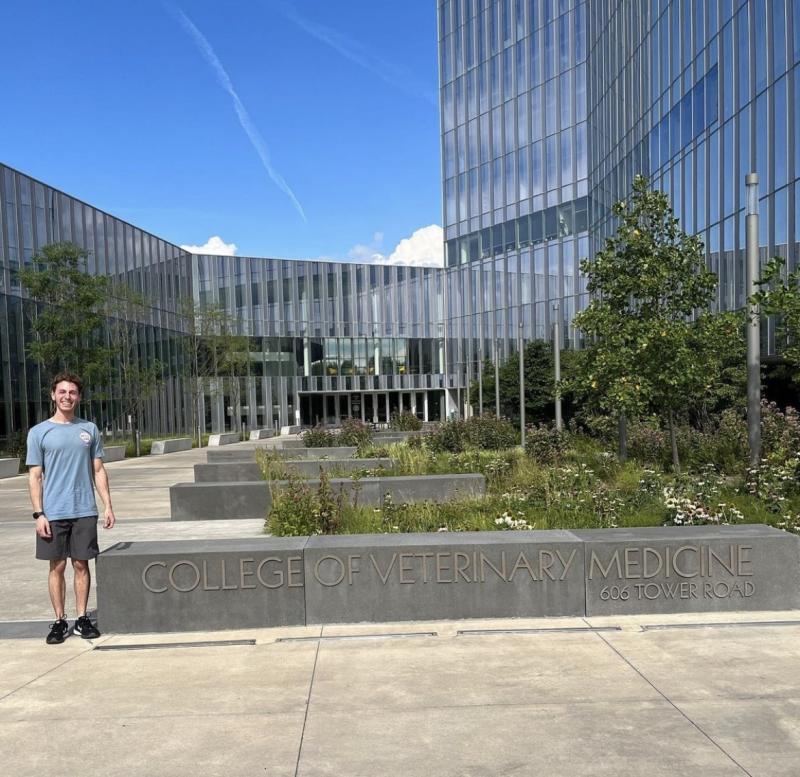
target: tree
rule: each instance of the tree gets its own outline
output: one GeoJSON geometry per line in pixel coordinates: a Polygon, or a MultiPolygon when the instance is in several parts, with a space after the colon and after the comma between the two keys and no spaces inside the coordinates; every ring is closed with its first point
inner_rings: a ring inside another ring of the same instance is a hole
{"type": "Polygon", "coordinates": [[[590,304],[575,317],[574,323],[587,337],[586,368],[577,379],[581,389],[595,394],[601,408],[618,415],[634,416],[649,409],[663,415],[670,430],[674,469],[680,471],[674,415],[702,397],[716,379],[719,368],[719,339],[727,330],[708,312],[718,280],[705,266],[702,240],[682,232],[664,193],[648,189],[647,178],[636,175],[630,199],[614,204],[613,213],[620,220],[617,230],[593,260],[580,263],[592,297],[590,304]]]}
{"type": "MultiPolygon", "coordinates": [[[[554,372],[552,346],[543,340],[534,340],[526,343],[524,353],[524,374],[526,423],[546,422],[552,419],[554,403],[554,372]]],[[[499,368],[500,401],[501,415],[515,422],[520,419],[519,384],[519,354],[515,352],[499,368]]],[[[495,377],[494,364],[488,359],[483,366],[483,412],[495,412],[495,377]]],[[[470,385],[470,396],[477,400],[479,393],[477,379],[470,385]]]]}
{"type": "Polygon", "coordinates": [[[761,288],[754,297],[754,301],[761,305],[761,309],[764,314],[778,316],[778,321],[776,343],[778,354],[794,368],[796,377],[796,371],[800,366],[800,267],[783,279],[784,259],[775,257],[767,263],[762,272],[761,288]]]}
{"type": "Polygon", "coordinates": [[[106,308],[108,323],[108,335],[114,362],[118,372],[119,383],[114,392],[119,401],[123,416],[123,429],[126,418],[130,419],[132,433],[136,446],[136,455],[139,456],[139,440],[138,431],[141,425],[141,415],[146,403],[163,383],[163,365],[156,359],[149,359],[146,353],[147,345],[141,336],[151,307],[145,297],[125,284],[108,284],[108,298],[106,308]]]}
{"type": "Polygon", "coordinates": [[[33,260],[33,266],[19,271],[20,282],[37,304],[32,310],[31,327],[33,339],[27,346],[28,355],[38,362],[44,375],[53,375],[62,370],[70,370],[82,375],[87,384],[103,383],[107,379],[109,351],[102,336],[106,295],[106,279],[89,275],[86,271],[87,252],[71,242],[60,242],[45,246],[33,260]]]}
{"type": "Polygon", "coordinates": [[[247,337],[236,332],[236,322],[221,305],[197,305],[193,299],[185,299],[180,306],[185,331],[184,344],[188,354],[187,367],[193,410],[193,424],[198,436],[198,445],[201,445],[203,426],[200,422],[200,402],[204,392],[206,380],[210,378],[211,395],[218,396],[221,378],[224,392],[224,380],[228,381],[229,394],[234,410],[234,429],[240,429],[241,411],[241,386],[239,378],[249,365],[249,341],[247,337]]]}

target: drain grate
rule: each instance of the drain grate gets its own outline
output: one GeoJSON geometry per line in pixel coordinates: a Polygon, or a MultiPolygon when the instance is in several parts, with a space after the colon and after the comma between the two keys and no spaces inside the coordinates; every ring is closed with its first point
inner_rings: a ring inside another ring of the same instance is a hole
{"type": "Polygon", "coordinates": [[[768,621],[736,622],[716,622],[702,623],[680,624],[665,624],[641,625],[642,631],[661,630],[688,629],[715,628],[759,627],[792,626],[800,626],[800,620],[789,621],[768,621]]]}
{"type": "Polygon", "coordinates": [[[609,626],[605,627],[562,627],[540,628],[519,628],[495,629],[457,630],[456,636],[476,636],[491,635],[524,634],[570,633],[586,633],[610,631],[620,631],[622,627],[616,626],[609,626]]]}
{"type": "Polygon", "coordinates": [[[278,638],[274,641],[281,643],[296,642],[344,641],[347,640],[368,640],[391,639],[403,639],[423,637],[433,637],[438,636],[438,632],[414,632],[412,633],[398,633],[351,635],[341,635],[298,637],[290,637],[278,638]]]}
{"type": "Polygon", "coordinates": [[[100,645],[94,647],[94,651],[116,651],[149,650],[180,648],[219,647],[238,646],[253,646],[257,643],[255,639],[244,639],[238,640],[199,641],[193,642],[159,643],[124,644],[100,645]]]}

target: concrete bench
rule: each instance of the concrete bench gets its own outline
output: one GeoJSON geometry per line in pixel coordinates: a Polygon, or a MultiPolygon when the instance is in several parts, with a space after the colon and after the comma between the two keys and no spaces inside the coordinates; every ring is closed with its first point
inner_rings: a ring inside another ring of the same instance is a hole
{"type": "MultiPolygon", "coordinates": [[[[287,488],[290,484],[289,480],[265,481],[248,481],[180,483],[170,486],[171,520],[190,520],[266,518],[271,506],[270,489],[279,490],[287,488]]],[[[333,478],[328,482],[335,493],[344,493],[361,505],[380,506],[387,494],[395,504],[427,501],[439,503],[459,498],[481,497],[485,492],[485,477],[480,474],[458,474],[454,475],[409,476],[364,478],[355,481],[350,478],[333,478]]],[[[319,479],[310,479],[304,482],[312,489],[319,488],[319,479]]]]}
{"type": "Polygon", "coordinates": [[[273,437],[274,433],[272,429],[268,429],[254,429],[250,431],[249,436],[249,441],[256,441],[266,439],[273,437]]]}
{"type": "Polygon", "coordinates": [[[294,447],[286,449],[286,454],[281,454],[291,458],[300,458],[317,459],[332,458],[341,459],[352,458],[357,454],[358,448],[354,446],[312,447],[294,447]]]}
{"type": "Polygon", "coordinates": [[[19,470],[20,458],[0,458],[0,478],[6,478],[15,476],[19,474],[19,470]]]}
{"type": "Polygon", "coordinates": [[[104,454],[103,459],[105,463],[114,462],[124,460],[126,453],[126,446],[122,445],[117,445],[113,446],[104,446],[104,454]]]}
{"type": "Polygon", "coordinates": [[[311,477],[319,474],[320,470],[327,472],[337,471],[344,472],[354,472],[362,470],[372,470],[380,468],[389,469],[393,466],[394,460],[387,458],[372,458],[356,459],[350,458],[348,459],[323,459],[319,460],[309,459],[284,460],[283,464],[299,474],[311,477]]]}
{"type": "Polygon", "coordinates": [[[271,505],[271,497],[268,485],[264,480],[221,483],[217,482],[179,483],[170,487],[171,521],[194,520],[241,519],[266,519],[271,505]]]}
{"type": "Polygon", "coordinates": [[[150,455],[161,455],[175,452],[191,450],[193,442],[191,438],[176,438],[167,440],[157,440],[152,443],[150,455]]]}
{"type": "Polygon", "coordinates": [[[276,448],[287,449],[305,448],[306,447],[302,438],[298,438],[281,439],[277,439],[275,446],[276,448]]]}
{"type": "Polygon", "coordinates": [[[264,445],[257,447],[239,447],[227,450],[206,448],[206,459],[209,464],[214,463],[248,462],[255,463],[257,450],[268,450],[264,445]]]}
{"type": "Polygon", "coordinates": [[[229,432],[225,433],[210,434],[208,442],[208,446],[215,447],[237,443],[241,441],[241,435],[237,432],[229,432]]]}
{"type": "Polygon", "coordinates": [[[253,461],[231,461],[200,464],[194,465],[194,477],[195,483],[261,482],[265,481],[258,464],[253,461]]]}
{"type": "MultiPolygon", "coordinates": [[[[264,480],[260,466],[254,461],[229,461],[193,465],[195,482],[215,482],[219,483],[264,480]]],[[[371,470],[380,468],[389,469],[393,466],[393,459],[347,459],[339,460],[331,459],[318,461],[302,459],[298,460],[287,460],[282,462],[286,467],[299,474],[311,477],[319,475],[320,469],[326,472],[334,471],[351,472],[361,470],[371,470]]]]}
{"type": "Polygon", "coordinates": [[[354,447],[319,448],[294,447],[283,449],[275,447],[256,446],[254,447],[243,447],[230,450],[223,450],[207,449],[206,454],[208,463],[215,463],[235,461],[255,461],[257,450],[263,450],[288,459],[337,459],[341,460],[354,457],[358,449],[354,447]]]}
{"type": "Polygon", "coordinates": [[[280,435],[283,436],[298,434],[302,431],[304,427],[300,425],[288,425],[286,426],[282,426],[280,430],[280,435]]]}
{"type": "MultiPolygon", "coordinates": [[[[352,498],[356,497],[359,505],[379,507],[387,496],[396,504],[426,502],[441,503],[460,498],[475,498],[485,495],[485,477],[480,474],[453,474],[451,475],[427,475],[366,477],[355,481],[350,478],[332,478],[328,482],[335,493],[343,492],[352,498]]],[[[289,486],[289,481],[272,481],[270,485],[276,492],[289,486]]],[[[304,481],[312,490],[318,488],[320,483],[318,477],[304,481]]]]}
{"type": "Polygon", "coordinates": [[[213,630],[311,624],[524,617],[577,617],[657,613],[800,610],[800,537],[765,526],[671,527],[626,530],[493,532],[355,535],[117,543],[96,559],[99,628],[110,633],[213,630]]]}

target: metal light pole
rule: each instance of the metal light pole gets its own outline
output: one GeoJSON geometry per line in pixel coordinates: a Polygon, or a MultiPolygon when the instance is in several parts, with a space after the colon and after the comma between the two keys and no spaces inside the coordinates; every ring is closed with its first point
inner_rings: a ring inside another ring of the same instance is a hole
{"type": "Polygon", "coordinates": [[[760,277],[759,248],[758,177],[757,173],[751,173],[746,176],[746,250],[747,254],[746,293],[748,305],[747,340],[747,405],[748,437],[750,453],[750,468],[759,466],[761,447],[760,408],[760,309],[758,305],[750,301],[757,290],[757,283],[760,277]]]}
{"type": "Polygon", "coordinates": [[[494,366],[495,380],[495,404],[496,418],[500,419],[500,400],[499,377],[499,344],[496,337],[494,340],[494,350],[495,362],[494,366]]]}
{"type": "Polygon", "coordinates": [[[524,350],[523,327],[523,322],[521,319],[518,324],[518,339],[519,343],[518,347],[519,355],[519,383],[520,405],[520,421],[521,443],[524,450],[525,444],[525,403],[524,380],[524,350]]]}
{"type": "Polygon", "coordinates": [[[561,431],[562,427],[562,414],[560,388],[559,385],[561,377],[560,364],[560,327],[559,312],[560,308],[558,300],[553,303],[554,316],[553,339],[553,350],[555,381],[555,422],[557,431],[561,431]]]}
{"type": "Polygon", "coordinates": [[[479,400],[479,416],[483,416],[483,360],[482,337],[481,335],[478,345],[478,378],[479,400]]]}

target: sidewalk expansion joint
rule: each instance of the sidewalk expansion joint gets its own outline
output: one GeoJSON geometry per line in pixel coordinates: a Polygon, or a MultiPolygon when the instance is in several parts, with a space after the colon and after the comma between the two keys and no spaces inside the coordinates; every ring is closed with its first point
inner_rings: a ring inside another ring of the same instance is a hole
{"type": "Polygon", "coordinates": [[[93,651],[117,651],[150,650],[179,648],[183,649],[188,648],[217,647],[240,646],[256,646],[256,639],[240,639],[238,640],[213,640],[189,642],[159,643],[124,644],[100,645],[94,647],[93,651]]]}
{"type": "Polygon", "coordinates": [[[275,639],[275,643],[308,642],[340,641],[353,640],[370,640],[393,639],[403,639],[421,637],[434,637],[438,636],[438,632],[415,632],[411,633],[402,633],[339,635],[326,635],[303,637],[283,637],[275,639]]]}
{"type": "Polygon", "coordinates": [[[764,621],[720,622],[697,623],[681,624],[660,624],[642,625],[640,630],[647,631],[681,629],[727,628],[748,627],[774,627],[791,626],[800,627],[800,620],[788,620],[784,621],[764,621]]]}
{"type": "Polygon", "coordinates": [[[746,777],[753,777],[753,775],[713,738],[707,732],[660,689],[629,659],[624,655],[601,634],[597,634],[598,638],[627,665],[685,720],[712,745],[734,764],[746,777]]]}
{"type": "Polygon", "coordinates": [[[510,635],[523,634],[529,634],[533,635],[553,633],[590,633],[616,631],[622,631],[621,626],[606,626],[602,627],[581,626],[577,627],[526,628],[490,629],[472,629],[458,630],[456,636],[510,635]]]}

